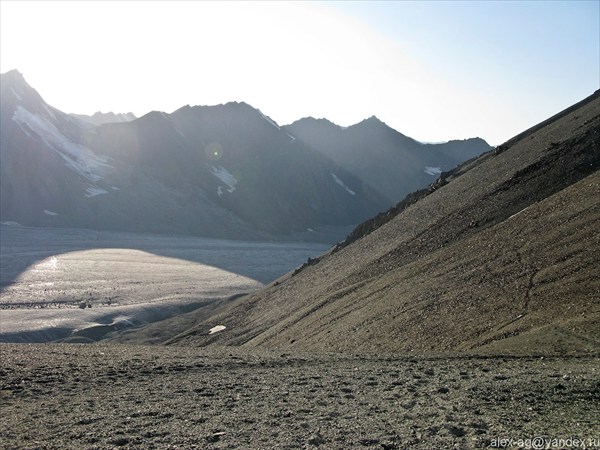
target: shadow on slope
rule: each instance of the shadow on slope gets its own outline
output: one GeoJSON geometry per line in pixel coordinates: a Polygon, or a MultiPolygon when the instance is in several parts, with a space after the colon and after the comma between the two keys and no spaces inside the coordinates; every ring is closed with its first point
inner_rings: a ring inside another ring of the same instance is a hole
{"type": "Polygon", "coordinates": [[[429,190],[416,195],[420,198],[361,228],[342,246],[280,283],[234,303],[217,316],[176,337],[170,342],[205,345],[213,343],[317,351],[343,351],[411,353],[493,352],[530,353],[598,352],[600,284],[596,272],[600,259],[597,225],[600,221],[600,103],[598,91],[589,98],[520,135],[493,151],[460,167],[429,190]],[[209,336],[204,331],[217,323],[228,326],[225,332],[209,336]]]}

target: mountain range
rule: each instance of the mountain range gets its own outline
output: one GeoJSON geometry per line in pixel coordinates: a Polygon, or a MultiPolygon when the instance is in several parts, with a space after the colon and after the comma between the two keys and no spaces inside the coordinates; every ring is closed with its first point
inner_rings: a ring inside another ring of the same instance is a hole
{"type": "Polygon", "coordinates": [[[2,75],[0,164],[1,178],[0,221],[29,225],[193,234],[214,237],[256,239],[294,236],[311,240],[339,240],[353,226],[384,210],[402,198],[406,192],[423,187],[460,162],[491,148],[482,140],[478,139],[435,145],[421,144],[402,135],[373,117],[344,130],[328,121],[326,131],[313,125],[324,121],[304,119],[286,127],[280,126],[259,110],[243,102],[212,106],[185,106],[170,114],[155,111],[138,118],[110,113],[85,116],[64,113],[46,103],[17,70],[2,75]]]}
{"type": "MultiPolygon", "coordinates": [[[[600,280],[597,275],[600,264],[600,90],[593,95],[511,139],[495,149],[444,174],[428,187],[412,194],[392,208],[358,226],[346,240],[254,294],[233,301],[209,316],[198,314],[178,327],[178,318],[152,326],[153,336],[160,332],[168,343],[190,345],[222,345],[295,351],[385,354],[497,354],[537,355],[595,354],[600,346],[600,280]],[[217,325],[222,332],[208,333],[217,325]],[[197,325],[189,329],[185,326],[196,321],[197,325]]],[[[127,336],[130,341],[144,342],[146,330],[127,336]]]]}
{"type": "Polygon", "coordinates": [[[390,204],[394,204],[401,200],[409,193],[427,186],[444,171],[452,170],[458,164],[479,155],[490,148],[486,142],[479,138],[451,141],[440,144],[427,144],[419,142],[400,133],[373,116],[355,125],[345,128],[337,125],[325,119],[304,118],[285,127],[288,131],[364,181],[387,198],[390,204]]]}
{"type": "Polygon", "coordinates": [[[115,113],[111,112],[105,113],[98,111],[92,115],[76,114],[69,114],[72,116],[79,119],[90,123],[97,126],[107,123],[124,122],[128,122],[136,119],[136,116],[132,112],[126,113],[115,113]]]}

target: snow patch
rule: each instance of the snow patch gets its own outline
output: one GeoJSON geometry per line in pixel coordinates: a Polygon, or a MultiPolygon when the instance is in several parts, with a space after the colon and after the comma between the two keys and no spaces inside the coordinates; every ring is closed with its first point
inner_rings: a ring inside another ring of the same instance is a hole
{"type": "Polygon", "coordinates": [[[56,117],[53,111],[44,103],[42,105],[44,108],[52,118],[56,119],[56,117]]]}
{"type": "Polygon", "coordinates": [[[59,215],[58,213],[45,209],[43,210],[44,214],[51,216],[55,216],[59,215]]]}
{"type": "Polygon", "coordinates": [[[509,219],[506,220],[509,220],[515,217],[520,214],[527,209],[529,208],[527,207],[523,209],[514,214],[507,218],[509,219]]]}
{"type": "Polygon", "coordinates": [[[185,137],[184,135],[179,129],[175,128],[175,129],[177,132],[178,133],[183,137],[185,137]]]}
{"type": "Polygon", "coordinates": [[[226,326],[222,325],[218,325],[210,329],[208,335],[213,334],[222,331],[226,329],[226,326]]]}
{"type": "Polygon", "coordinates": [[[92,197],[105,194],[109,194],[107,193],[109,192],[101,188],[99,188],[95,186],[90,186],[85,190],[84,195],[89,198],[92,197]]]}
{"type": "Polygon", "coordinates": [[[272,119],[265,115],[259,110],[258,111],[265,120],[278,129],[280,129],[280,128],[272,119]]]}
{"type": "Polygon", "coordinates": [[[331,173],[331,174],[335,182],[342,187],[350,194],[354,196],[356,193],[352,190],[338,177],[332,172],[331,173]]]}
{"type": "Polygon", "coordinates": [[[164,112],[160,112],[161,116],[166,119],[168,119],[168,118],[164,112]]]}
{"type": "Polygon", "coordinates": [[[441,168],[439,167],[426,166],[424,170],[425,173],[429,175],[436,176],[441,174],[442,172],[441,168]]]}
{"type": "Polygon", "coordinates": [[[287,132],[287,136],[291,139],[291,142],[293,142],[297,139],[296,138],[288,133],[287,132]]]}
{"type": "Polygon", "coordinates": [[[1,223],[0,221],[0,225],[7,226],[16,227],[20,227],[23,226],[19,223],[15,221],[2,221],[1,223]]]}
{"type": "Polygon", "coordinates": [[[19,94],[14,88],[11,88],[11,90],[13,94],[17,99],[21,101],[23,100],[21,96],[19,94]]]}
{"type": "Polygon", "coordinates": [[[18,124],[24,132],[28,134],[27,129],[33,132],[64,159],[66,164],[69,168],[88,180],[94,182],[103,178],[99,174],[104,169],[110,167],[107,163],[105,158],[101,158],[89,149],[72,141],[58,130],[54,124],[44,117],[30,112],[26,109],[19,105],[16,109],[13,115],[12,120],[18,124]]]}
{"type": "Polygon", "coordinates": [[[222,186],[218,186],[217,193],[217,194],[220,198],[223,194],[223,190],[222,186]]]}
{"type": "Polygon", "coordinates": [[[228,186],[227,191],[231,193],[235,191],[238,180],[222,166],[211,166],[211,172],[224,183],[228,186]]]}
{"type": "Polygon", "coordinates": [[[120,189],[120,188],[113,186],[110,188],[116,191],[119,191],[120,189]]]}

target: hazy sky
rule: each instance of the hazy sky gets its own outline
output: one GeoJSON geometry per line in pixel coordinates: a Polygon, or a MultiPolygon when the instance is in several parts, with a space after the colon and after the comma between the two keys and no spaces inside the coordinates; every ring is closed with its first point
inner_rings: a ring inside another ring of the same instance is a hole
{"type": "Polygon", "coordinates": [[[283,125],[305,116],[324,117],[346,127],[374,114],[400,132],[425,142],[479,136],[496,145],[586,96],[600,87],[600,1],[577,1],[357,2],[195,2],[124,1],[38,2],[0,1],[0,72],[17,68],[48,103],[66,112],[87,113],[98,111],[133,112],[139,116],[153,110],[171,112],[184,105],[207,105],[244,100],[283,125]]]}

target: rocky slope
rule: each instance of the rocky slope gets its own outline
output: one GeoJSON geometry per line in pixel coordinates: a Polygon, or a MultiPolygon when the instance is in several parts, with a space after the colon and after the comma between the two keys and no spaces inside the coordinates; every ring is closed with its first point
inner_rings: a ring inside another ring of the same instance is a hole
{"type": "Polygon", "coordinates": [[[584,101],[445,176],[415,198],[354,237],[354,242],[339,246],[320,259],[308,261],[303,268],[275,282],[265,290],[238,301],[222,312],[174,338],[173,343],[196,345],[220,344],[316,351],[388,352],[417,354],[459,352],[537,354],[597,353],[600,342],[600,283],[596,274],[600,256],[598,225],[600,221],[600,102],[598,91],[584,101]],[[208,335],[206,331],[218,324],[228,327],[222,333],[208,335]]]}

